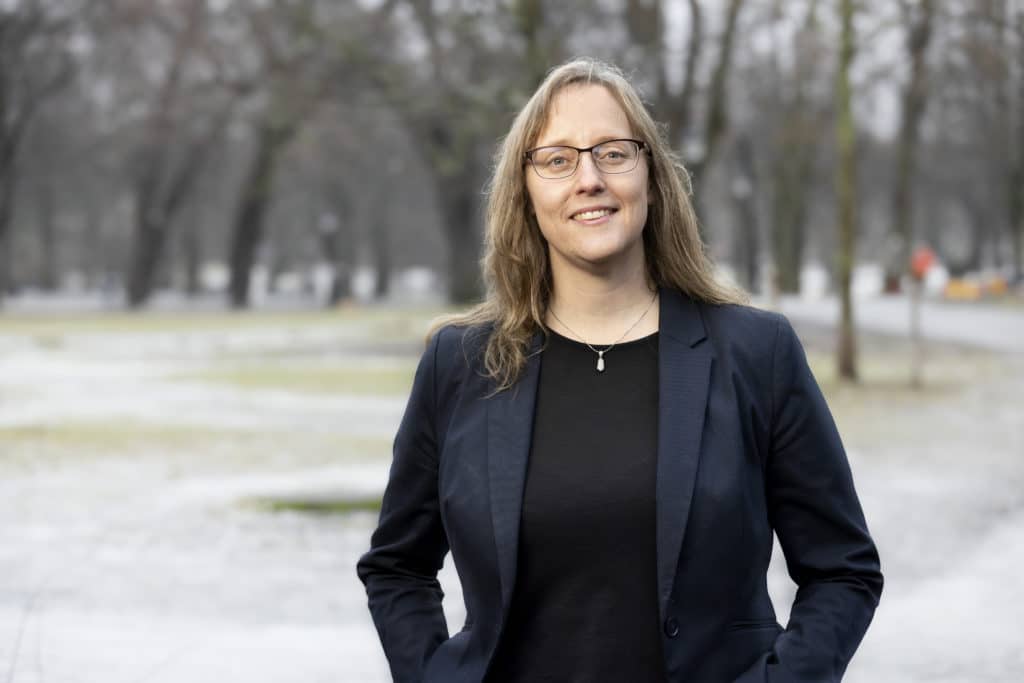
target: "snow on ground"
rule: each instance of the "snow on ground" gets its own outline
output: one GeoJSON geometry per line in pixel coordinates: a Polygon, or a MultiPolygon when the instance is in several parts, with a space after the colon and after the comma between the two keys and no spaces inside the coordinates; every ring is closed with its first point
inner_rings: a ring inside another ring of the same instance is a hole
{"type": "MultiPolygon", "coordinates": [[[[390,441],[405,401],[403,396],[312,395],[279,390],[252,390],[179,379],[208,364],[265,353],[345,359],[336,349],[356,344],[367,329],[213,330],[195,334],[118,332],[63,334],[58,344],[0,328],[0,450],[0,478],[0,679],[10,683],[216,681],[333,681],[371,683],[390,680],[354,569],[374,524],[373,513],[326,516],[261,510],[243,503],[252,497],[349,493],[356,498],[381,490],[387,474],[387,455],[330,453],[335,435],[390,441]],[[124,421],[198,432],[192,441],[151,444],[134,453],[99,454],[62,442],[43,444],[3,437],[4,430],[124,421]]],[[[866,408],[844,433],[862,502],[881,551],[886,587],[880,610],[845,680],[855,683],[1018,681],[1024,679],[1024,635],[1017,623],[1024,604],[1024,584],[1018,572],[1024,557],[1024,358],[1005,355],[1001,373],[982,377],[961,392],[866,408]]],[[[768,580],[783,624],[794,592],[778,555],[768,580]]],[[[449,624],[457,630],[465,616],[451,563],[442,574],[449,624]]],[[[366,342],[354,363],[388,363],[366,342]]]]}
{"type": "MultiPolygon", "coordinates": [[[[940,300],[927,300],[922,303],[921,322],[922,333],[927,339],[957,343],[965,343],[976,347],[1011,353],[1024,353],[1024,308],[1019,306],[945,302],[940,300]]],[[[855,305],[855,321],[860,329],[903,336],[908,335],[910,324],[910,300],[905,296],[875,296],[858,299],[855,305]]],[[[794,319],[834,325],[838,318],[835,298],[809,299],[786,295],[779,303],[779,310],[794,319]]]]}

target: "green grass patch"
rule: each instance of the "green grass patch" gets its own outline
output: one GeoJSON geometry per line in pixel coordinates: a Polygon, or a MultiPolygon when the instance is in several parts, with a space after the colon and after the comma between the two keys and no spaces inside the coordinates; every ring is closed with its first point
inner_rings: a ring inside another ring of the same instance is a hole
{"type": "Polygon", "coordinates": [[[132,422],[103,421],[99,422],[74,422],[55,424],[40,424],[0,427],[0,444],[5,447],[24,446],[64,449],[77,449],[118,451],[143,445],[186,448],[208,441],[213,432],[209,430],[178,426],[132,422]]]}
{"type": "Polygon", "coordinates": [[[295,512],[318,515],[344,515],[363,512],[379,513],[381,506],[381,497],[358,497],[356,498],[318,498],[312,499],[290,498],[284,499],[264,498],[248,499],[242,503],[247,506],[274,513],[285,512],[295,512]]]}
{"type": "Polygon", "coordinates": [[[101,456],[124,456],[139,457],[151,454],[163,457],[171,453],[185,460],[244,464],[248,462],[271,461],[286,463],[290,461],[328,463],[346,459],[390,456],[391,438],[356,437],[337,433],[305,433],[238,430],[129,421],[97,421],[0,427],[0,462],[42,456],[73,460],[101,456]]]}
{"type": "Polygon", "coordinates": [[[1021,372],[1021,365],[1010,362],[1005,356],[970,350],[937,349],[927,354],[924,364],[923,387],[915,388],[910,385],[909,350],[905,345],[861,353],[859,366],[860,378],[858,382],[842,382],[837,379],[834,355],[816,351],[808,351],[808,359],[847,446],[857,447],[866,452],[903,443],[920,445],[943,439],[942,430],[934,429],[935,420],[941,420],[946,411],[957,410],[964,393],[977,383],[991,380],[1012,372],[1021,372]]]}
{"type": "Polygon", "coordinates": [[[390,367],[377,368],[348,365],[330,365],[326,366],[277,364],[265,365],[245,365],[231,368],[217,369],[178,376],[177,379],[182,379],[221,384],[247,389],[270,389],[315,394],[396,395],[405,394],[410,390],[415,368],[410,362],[390,367]]]}
{"type": "Polygon", "coordinates": [[[134,312],[122,311],[58,314],[3,313],[0,317],[0,334],[21,334],[45,338],[66,333],[158,333],[192,331],[226,331],[267,328],[280,329],[358,325],[386,333],[417,335],[424,333],[431,319],[455,309],[432,308],[418,309],[399,309],[380,307],[343,306],[335,309],[318,309],[291,311],[195,311],[169,312],[147,311],[134,312]]]}
{"type": "Polygon", "coordinates": [[[857,382],[839,381],[834,354],[808,350],[808,362],[823,392],[829,398],[851,395],[898,401],[918,401],[955,395],[976,381],[999,376],[1005,368],[1005,360],[998,355],[969,351],[954,352],[949,350],[927,353],[923,362],[923,385],[917,389],[910,384],[911,373],[910,354],[905,348],[860,353],[858,369],[860,377],[857,382]]]}

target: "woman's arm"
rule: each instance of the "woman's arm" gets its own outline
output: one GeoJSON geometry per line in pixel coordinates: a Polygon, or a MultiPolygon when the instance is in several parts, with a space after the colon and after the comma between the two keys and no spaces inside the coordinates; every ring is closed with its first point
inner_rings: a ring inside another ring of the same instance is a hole
{"type": "Polygon", "coordinates": [[[357,563],[358,576],[366,586],[370,610],[396,683],[420,682],[427,661],[439,645],[449,637],[442,606],[442,590],[436,577],[448,548],[440,516],[437,485],[438,463],[436,360],[441,331],[430,342],[419,363],[408,403],[394,442],[393,458],[378,525],[371,539],[371,548],[357,563]]]}
{"type": "Polygon", "coordinates": [[[787,319],[779,315],[773,362],[772,446],[766,466],[766,486],[769,519],[782,545],[790,575],[799,586],[786,630],[777,637],[773,649],[738,679],[736,683],[822,683],[840,681],[872,618],[882,590],[883,581],[877,550],[868,532],[839,434],[820,390],[808,366],[803,349],[787,319]]]}

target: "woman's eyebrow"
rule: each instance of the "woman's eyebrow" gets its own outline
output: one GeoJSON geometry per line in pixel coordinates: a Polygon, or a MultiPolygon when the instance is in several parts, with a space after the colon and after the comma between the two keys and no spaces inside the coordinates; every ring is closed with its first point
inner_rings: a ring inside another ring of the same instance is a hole
{"type": "MultiPolygon", "coordinates": [[[[589,147],[591,145],[573,145],[567,138],[563,137],[549,142],[538,142],[533,148],[557,146],[589,147]]],[[[591,143],[595,145],[612,140],[621,139],[628,139],[633,136],[615,133],[595,137],[596,142],[591,143]]]]}

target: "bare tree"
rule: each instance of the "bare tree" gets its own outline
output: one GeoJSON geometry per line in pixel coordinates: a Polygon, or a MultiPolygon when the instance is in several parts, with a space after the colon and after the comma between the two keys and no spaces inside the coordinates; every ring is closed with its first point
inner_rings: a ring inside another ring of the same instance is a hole
{"type": "MultiPolygon", "coordinates": [[[[796,36],[793,72],[785,75],[776,63],[776,106],[780,114],[771,169],[772,200],[771,219],[772,248],[775,267],[775,284],[781,292],[796,293],[800,291],[800,277],[806,238],[806,225],[818,143],[826,128],[827,108],[814,100],[813,86],[822,67],[824,48],[822,43],[818,0],[811,0],[796,36]]],[[[781,3],[775,3],[776,22],[782,19],[781,3]]]]}
{"type": "MultiPolygon", "coordinates": [[[[155,275],[175,219],[192,191],[216,139],[222,134],[231,116],[231,101],[216,103],[212,111],[196,103],[189,79],[190,62],[203,48],[205,19],[203,0],[189,0],[171,6],[173,14],[166,16],[156,13],[149,16],[127,15],[127,21],[148,21],[170,41],[170,58],[162,78],[158,84],[142,127],[141,139],[134,158],[135,173],[133,187],[135,222],[134,241],[127,286],[127,302],[130,307],[138,307],[146,303],[152,293],[155,275]]],[[[204,83],[203,87],[210,88],[213,83],[204,83]]]]}
{"type": "Polygon", "coordinates": [[[854,0],[840,0],[839,5],[841,27],[836,87],[836,108],[837,114],[836,129],[838,156],[836,174],[836,193],[838,201],[838,224],[839,242],[837,254],[837,270],[841,306],[837,354],[838,375],[841,379],[854,381],[858,379],[858,370],[851,284],[855,253],[858,192],[857,186],[856,134],[852,106],[852,92],[850,69],[854,58],[856,46],[854,30],[854,0]]]}
{"type": "Polygon", "coordinates": [[[67,47],[69,35],[73,28],[72,15],[79,7],[65,6],[62,12],[46,3],[16,2],[0,5],[0,299],[8,289],[10,225],[12,214],[19,152],[29,126],[44,101],[71,81],[74,71],[74,61],[67,47]]]}
{"type": "Polygon", "coordinates": [[[665,64],[662,17],[664,9],[659,0],[629,0],[626,5],[626,22],[630,37],[630,47],[637,46],[649,53],[646,68],[654,73],[657,98],[654,104],[655,112],[668,123],[671,137],[680,144],[694,185],[694,193],[698,206],[704,198],[700,189],[706,170],[714,162],[728,130],[728,88],[740,15],[745,0],[729,0],[725,13],[725,20],[707,92],[705,114],[699,130],[695,131],[691,118],[696,90],[696,81],[704,49],[704,10],[699,0],[689,0],[690,32],[682,89],[678,95],[669,92],[665,64]]]}
{"type": "Polygon", "coordinates": [[[890,237],[891,251],[886,262],[886,291],[899,291],[901,278],[907,271],[913,240],[913,187],[915,176],[920,124],[928,99],[927,51],[931,39],[935,12],[935,0],[922,0],[916,9],[904,0],[901,7],[907,32],[907,53],[911,65],[909,78],[903,89],[900,132],[897,141],[897,160],[896,173],[891,200],[891,212],[890,237]]]}
{"type": "MultiPolygon", "coordinates": [[[[440,205],[448,250],[449,297],[458,302],[474,301],[481,293],[479,266],[483,186],[492,146],[509,123],[524,94],[533,89],[543,70],[540,65],[553,63],[563,58],[560,25],[547,13],[552,7],[523,0],[513,3],[483,3],[475,11],[458,5],[445,11],[429,0],[409,0],[415,32],[423,38],[427,52],[421,69],[402,64],[391,57],[375,63],[372,52],[364,48],[359,63],[382,98],[393,107],[418,144],[421,157],[429,164],[440,205]],[[509,32],[486,32],[485,16],[492,26],[509,26],[509,32]],[[525,51],[529,66],[525,71],[514,65],[525,51]]],[[[379,21],[383,15],[379,14],[367,21],[379,21]]]]}
{"type": "Polygon", "coordinates": [[[258,49],[259,70],[250,76],[256,94],[252,153],[243,178],[234,217],[229,253],[230,278],[229,301],[233,308],[247,308],[250,297],[250,276],[265,230],[265,221],[274,185],[274,179],[282,154],[324,98],[330,82],[327,76],[333,68],[332,55],[322,55],[319,47],[325,43],[323,28],[317,25],[314,2],[277,0],[264,9],[248,7],[247,20],[258,49]]]}
{"type": "Polygon", "coordinates": [[[703,22],[703,12],[699,0],[687,0],[690,13],[690,32],[687,48],[687,54],[682,87],[679,97],[674,99],[674,104],[667,106],[667,114],[666,118],[676,144],[682,145],[683,137],[691,124],[691,114],[696,86],[696,80],[701,61],[704,43],[703,22]]]}
{"type": "Polygon", "coordinates": [[[1018,7],[1016,12],[1015,27],[1015,38],[1017,46],[1016,61],[1016,93],[1013,120],[1012,168],[1010,174],[1009,190],[1008,195],[1010,224],[1013,237],[1013,259],[1014,281],[1018,283],[1024,281],[1024,7],[1018,7]]]}
{"type": "MultiPolygon", "coordinates": [[[[730,0],[726,12],[726,21],[720,41],[717,61],[713,70],[706,105],[706,115],[703,127],[702,142],[696,148],[696,153],[687,158],[687,165],[693,179],[695,196],[699,214],[704,195],[701,187],[704,182],[706,169],[710,167],[717,155],[728,128],[728,85],[734,52],[733,48],[740,12],[744,4],[744,0],[730,0]]],[[[704,221],[702,220],[700,229],[704,230],[704,221]]]]}
{"type": "Polygon", "coordinates": [[[998,268],[1004,264],[1003,240],[1009,239],[1015,255],[1019,249],[1018,231],[1022,172],[1019,150],[1023,143],[1016,142],[1022,114],[1014,94],[1023,88],[1013,77],[1022,68],[1014,64],[1021,48],[1014,49],[1014,42],[1021,39],[1009,0],[986,0],[969,6],[963,13],[962,28],[951,51],[962,60],[949,69],[958,80],[953,96],[953,105],[968,123],[972,135],[970,150],[975,158],[977,176],[968,179],[971,189],[964,201],[976,219],[976,229],[972,231],[972,253],[968,264],[973,268],[992,265],[998,268]]]}
{"type": "Polygon", "coordinates": [[[738,136],[733,149],[733,164],[735,168],[730,193],[738,220],[740,238],[735,240],[737,256],[743,284],[750,290],[756,289],[760,276],[759,265],[760,249],[760,232],[756,201],[758,181],[754,156],[754,146],[748,133],[744,132],[738,136]]]}

